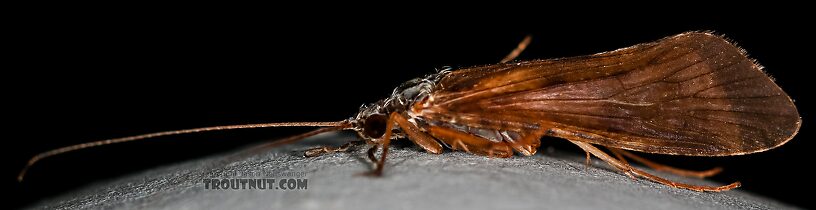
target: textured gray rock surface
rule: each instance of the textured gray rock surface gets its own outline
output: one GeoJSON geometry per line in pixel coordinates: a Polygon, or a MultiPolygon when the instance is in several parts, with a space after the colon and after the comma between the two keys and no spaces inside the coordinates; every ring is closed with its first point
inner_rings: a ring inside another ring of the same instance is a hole
{"type": "MultiPolygon", "coordinates": [[[[672,188],[644,180],[635,181],[610,169],[602,161],[594,160],[595,167],[585,167],[583,156],[549,151],[530,157],[515,157],[507,159],[490,158],[455,152],[433,155],[419,151],[417,147],[394,147],[387,163],[384,177],[376,178],[355,175],[371,169],[371,164],[367,161],[364,148],[346,153],[336,153],[313,158],[304,158],[299,151],[319,145],[334,145],[354,139],[352,135],[326,134],[295,144],[245,156],[237,155],[233,152],[193,161],[166,166],[110,181],[99,183],[82,190],[38,203],[33,208],[75,209],[80,208],[151,209],[516,209],[520,208],[539,209],[789,209],[793,207],[737,190],[721,193],[704,193],[672,188]],[[281,189],[262,190],[256,189],[206,189],[203,180],[211,178],[275,178],[277,187],[281,179],[306,179],[306,189],[285,190],[281,189]],[[262,173],[246,177],[236,176],[240,172],[262,173]]],[[[716,183],[667,175],[671,179],[692,183],[715,185],[716,183]]]]}

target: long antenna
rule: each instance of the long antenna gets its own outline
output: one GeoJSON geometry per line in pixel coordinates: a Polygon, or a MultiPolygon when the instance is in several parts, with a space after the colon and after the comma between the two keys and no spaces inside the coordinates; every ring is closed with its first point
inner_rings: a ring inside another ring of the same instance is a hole
{"type": "Polygon", "coordinates": [[[305,135],[299,135],[292,138],[288,138],[283,142],[277,144],[282,144],[291,142],[295,140],[304,138],[319,133],[337,130],[341,130],[349,128],[351,124],[348,120],[334,122],[293,122],[271,123],[250,124],[218,126],[207,127],[179,130],[158,132],[126,137],[116,138],[96,141],[72,145],[59,148],[40,153],[32,157],[18,175],[17,180],[22,182],[29,168],[39,161],[45,158],[77,150],[106,145],[133,141],[166,136],[184,134],[213,131],[240,129],[279,127],[331,127],[317,130],[321,132],[310,132],[305,135]]]}

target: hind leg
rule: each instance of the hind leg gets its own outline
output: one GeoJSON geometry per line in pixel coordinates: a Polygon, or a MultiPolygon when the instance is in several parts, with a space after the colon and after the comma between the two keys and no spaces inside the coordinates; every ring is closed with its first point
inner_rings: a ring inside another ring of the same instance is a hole
{"type": "Polygon", "coordinates": [[[611,165],[612,166],[628,174],[630,173],[643,178],[672,187],[697,191],[702,191],[715,192],[726,191],[741,186],[740,182],[735,182],[728,185],[714,187],[712,186],[704,186],[687,184],[671,181],[666,179],[637,169],[626,163],[624,163],[610,156],[591,144],[579,141],[569,140],[569,141],[611,165]]]}
{"type": "Polygon", "coordinates": [[[629,158],[635,161],[643,164],[653,169],[658,171],[662,171],[682,176],[690,177],[703,178],[712,176],[717,174],[721,172],[723,168],[719,167],[703,171],[696,171],[676,168],[662,164],[656,163],[627,151],[615,148],[608,148],[611,152],[617,156],[623,163],[626,163],[624,156],[629,158]]]}

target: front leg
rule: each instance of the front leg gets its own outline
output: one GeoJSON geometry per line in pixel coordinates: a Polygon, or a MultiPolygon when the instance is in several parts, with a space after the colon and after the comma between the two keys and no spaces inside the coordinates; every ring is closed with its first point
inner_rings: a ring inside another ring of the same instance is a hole
{"type": "Polygon", "coordinates": [[[396,112],[392,112],[389,116],[388,120],[386,121],[386,125],[385,132],[382,137],[381,137],[373,142],[378,144],[368,150],[368,154],[369,158],[373,160],[374,158],[374,153],[377,147],[381,145],[382,147],[382,153],[380,159],[376,161],[376,165],[374,170],[369,172],[364,173],[361,175],[374,176],[381,176],[386,158],[389,150],[390,140],[392,133],[393,126],[395,122],[395,117],[402,117],[396,112]]]}
{"type": "Polygon", "coordinates": [[[371,148],[368,152],[369,159],[376,163],[375,169],[372,171],[365,174],[366,175],[381,176],[383,170],[385,159],[388,153],[393,126],[396,124],[402,131],[406,135],[408,139],[428,152],[434,154],[438,154],[442,153],[442,145],[429,135],[423,132],[415,125],[408,121],[408,119],[403,115],[397,112],[392,112],[386,122],[386,127],[385,134],[380,139],[376,140],[377,145],[371,148]],[[382,154],[379,160],[375,160],[374,153],[380,145],[383,149],[382,154]]]}

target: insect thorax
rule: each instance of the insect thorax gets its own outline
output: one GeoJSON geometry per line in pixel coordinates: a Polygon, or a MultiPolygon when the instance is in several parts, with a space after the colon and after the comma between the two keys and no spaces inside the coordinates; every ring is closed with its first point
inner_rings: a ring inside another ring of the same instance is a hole
{"type": "MultiPolygon", "coordinates": [[[[387,121],[390,113],[395,112],[402,113],[409,109],[415,102],[420,101],[428,96],[435,87],[438,81],[446,75],[449,71],[446,69],[435,74],[431,74],[421,78],[415,78],[404,83],[394,89],[390,97],[370,104],[365,104],[361,106],[357,116],[350,119],[353,125],[353,129],[358,132],[362,138],[369,139],[374,139],[380,137],[384,133],[387,121]]],[[[401,132],[394,132],[393,138],[402,137],[401,132]]],[[[395,126],[394,131],[399,131],[395,126]]]]}

